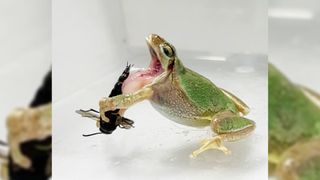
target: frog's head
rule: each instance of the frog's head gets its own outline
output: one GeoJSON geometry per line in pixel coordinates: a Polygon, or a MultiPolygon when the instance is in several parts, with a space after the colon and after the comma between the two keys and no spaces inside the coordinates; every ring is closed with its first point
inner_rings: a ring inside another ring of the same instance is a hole
{"type": "Polygon", "coordinates": [[[146,85],[151,83],[163,74],[169,74],[173,72],[177,69],[181,70],[183,67],[181,63],[177,57],[175,49],[173,46],[158,35],[152,34],[146,38],[149,49],[151,56],[151,60],[150,64],[148,68],[140,69],[135,70],[130,72],[129,77],[124,82],[122,86],[122,92],[125,94],[134,92],[140,89],[146,85]]]}
{"type": "Polygon", "coordinates": [[[165,72],[173,70],[175,63],[178,59],[176,55],[176,51],[173,45],[172,45],[158,35],[154,34],[150,34],[146,39],[152,59],[150,64],[150,68],[158,70],[162,72],[165,72]]]}

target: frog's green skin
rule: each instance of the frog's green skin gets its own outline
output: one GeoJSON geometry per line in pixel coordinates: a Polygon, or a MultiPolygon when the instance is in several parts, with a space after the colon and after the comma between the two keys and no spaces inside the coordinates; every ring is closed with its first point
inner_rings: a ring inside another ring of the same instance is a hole
{"type": "Polygon", "coordinates": [[[210,80],[184,66],[177,55],[174,47],[158,35],[151,34],[147,39],[153,62],[159,62],[161,66],[161,74],[157,75],[152,82],[144,84],[141,88],[130,93],[109,98],[104,98],[100,100],[100,114],[103,118],[103,120],[108,121],[103,112],[114,109],[126,109],[135,103],[146,99],[150,100],[155,109],[170,119],[178,123],[195,127],[211,126],[212,130],[218,135],[202,141],[200,148],[192,153],[192,157],[195,157],[202,152],[209,149],[218,149],[227,154],[231,152],[227,148],[223,146],[222,141],[232,141],[240,139],[246,136],[255,129],[255,125],[254,121],[242,117],[249,112],[249,108],[240,100],[237,97],[213,84],[210,80]]]}
{"type": "Polygon", "coordinates": [[[320,166],[320,109],[316,102],[319,96],[310,90],[292,83],[271,64],[269,66],[269,169],[271,174],[276,174],[279,178],[286,179],[320,179],[320,172],[316,173],[320,166]]]}

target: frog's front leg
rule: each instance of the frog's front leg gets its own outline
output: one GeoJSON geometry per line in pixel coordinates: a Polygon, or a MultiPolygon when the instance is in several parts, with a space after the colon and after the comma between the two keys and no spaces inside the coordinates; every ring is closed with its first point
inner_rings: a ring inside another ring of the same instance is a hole
{"type": "Polygon", "coordinates": [[[106,98],[101,99],[99,103],[100,109],[100,115],[104,121],[108,122],[109,121],[107,117],[106,118],[104,112],[117,109],[126,109],[132,105],[138,102],[140,102],[151,97],[153,93],[152,87],[151,86],[147,86],[133,93],[125,94],[112,97],[106,98]]]}
{"type": "Polygon", "coordinates": [[[281,157],[278,165],[276,169],[276,174],[277,178],[285,180],[288,179],[292,180],[305,179],[320,179],[320,139],[314,139],[309,141],[301,142],[297,143],[285,151],[281,157]]]}
{"type": "Polygon", "coordinates": [[[201,153],[207,150],[212,149],[217,149],[222,151],[226,154],[230,154],[232,152],[226,148],[223,144],[223,141],[235,141],[243,138],[250,134],[255,128],[255,122],[253,121],[237,115],[230,112],[224,112],[218,114],[214,116],[213,120],[211,122],[211,127],[212,129],[217,135],[211,138],[203,140],[199,149],[195,150],[191,155],[192,159],[196,157],[201,153]]]}

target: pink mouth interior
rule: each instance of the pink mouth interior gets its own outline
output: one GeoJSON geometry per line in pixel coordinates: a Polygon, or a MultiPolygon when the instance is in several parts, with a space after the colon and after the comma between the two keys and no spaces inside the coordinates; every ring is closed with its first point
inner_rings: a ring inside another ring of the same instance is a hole
{"type": "Polygon", "coordinates": [[[152,48],[148,48],[150,49],[151,57],[151,61],[149,67],[145,69],[141,69],[135,70],[130,72],[129,76],[124,82],[122,86],[122,90],[123,94],[131,93],[141,89],[142,88],[146,85],[152,83],[153,80],[163,72],[163,69],[160,62],[152,48]]]}

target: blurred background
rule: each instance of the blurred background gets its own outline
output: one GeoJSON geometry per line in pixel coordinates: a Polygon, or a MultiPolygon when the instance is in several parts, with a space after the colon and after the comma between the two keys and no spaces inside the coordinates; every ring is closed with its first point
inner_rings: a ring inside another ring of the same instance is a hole
{"type": "Polygon", "coordinates": [[[25,107],[29,105],[35,94],[42,82],[44,77],[51,67],[51,0],[33,0],[27,1],[19,0],[15,1],[7,0],[1,0],[0,3],[0,83],[1,90],[0,97],[0,139],[7,141],[6,140],[6,120],[8,113],[18,107],[25,107]]]}
{"type": "MultiPolygon", "coordinates": [[[[320,30],[320,2],[316,0],[308,0],[304,1],[294,0],[271,0],[269,3],[268,17],[269,15],[269,62],[273,63],[280,71],[294,83],[305,86],[319,93],[320,93],[320,73],[319,69],[320,65],[320,38],[319,34],[320,30]]],[[[304,164],[301,162],[304,166],[298,167],[301,169],[305,166],[316,167],[320,163],[308,162],[304,164]]],[[[304,111],[299,111],[299,109],[289,109],[296,113],[304,114],[304,111]]],[[[302,122],[309,123],[308,119],[298,119],[302,122]]],[[[320,122],[315,121],[313,126],[317,127],[320,122]]],[[[316,112],[313,113],[307,113],[312,115],[316,118],[316,112]]],[[[269,123],[276,120],[271,119],[269,114],[269,123]]],[[[319,175],[314,174],[314,178],[318,179],[319,175]]],[[[309,129],[302,130],[302,132],[309,132],[309,129]]],[[[299,157],[297,152],[294,157],[299,157]]],[[[287,127],[285,131],[290,132],[287,127]]],[[[303,156],[308,157],[309,153],[303,156]]],[[[285,153],[285,148],[281,150],[285,153]]],[[[274,114],[277,112],[268,112],[274,114]]],[[[304,141],[308,141],[309,139],[304,139],[304,141]]],[[[270,179],[276,179],[274,176],[270,179]]],[[[296,146],[300,149],[303,147],[296,146]]],[[[274,149],[270,149],[271,153],[275,148],[274,149]]],[[[285,105],[281,106],[285,109],[285,105]]],[[[311,172],[312,168],[308,168],[311,172]]],[[[316,156],[311,159],[316,159],[316,156]]],[[[313,148],[306,148],[309,150],[313,148]]],[[[269,95],[269,101],[271,98],[269,95]]],[[[319,115],[319,109],[317,112],[319,115]]],[[[269,136],[271,131],[269,130],[269,136]]]]}
{"type": "MultiPolygon", "coordinates": [[[[8,143],[7,116],[15,109],[23,107],[28,107],[35,96],[36,92],[40,87],[45,76],[51,68],[51,0],[30,0],[26,1],[22,0],[17,0],[13,1],[9,0],[1,0],[0,3],[0,86],[1,91],[0,96],[0,140],[8,143]]],[[[9,149],[8,146],[0,146],[0,153],[3,153],[7,155],[9,149]]],[[[17,167],[13,172],[24,171],[18,168],[17,167]]],[[[0,163],[0,172],[3,172],[3,167],[0,163]]],[[[5,177],[0,176],[0,179],[5,177]]],[[[25,175],[24,178],[28,179],[25,175]]]]}
{"type": "Polygon", "coordinates": [[[234,0],[206,0],[186,2],[182,0],[170,1],[143,0],[138,3],[127,0],[118,1],[110,0],[93,0],[89,2],[85,0],[57,0],[52,3],[53,7],[53,54],[55,70],[56,84],[54,91],[54,99],[58,100],[66,96],[89,83],[102,77],[107,74],[116,67],[123,67],[127,61],[132,62],[132,55],[138,53],[144,55],[148,55],[144,38],[151,33],[156,33],[164,37],[177,47],[180,55],[190,57],[190,54],[196,58],[207,60],[223,60],[232,53],[267,54],[267,0],[249,0],[241,2],[234,0]],[[79,80],[78,75],[86,71],[91,71],[79,80]],[[188,51],[186,55],[181,51],[188,51]]]}
{"type": "Polygon", "coordinates": [[[53,117],[54,121],[53,148],[53,177],[59,179],[146,179],[211,179],[267,179],[267,41],[267,0],[250,0],[246,1],[228,0],[172,1],[166,0],[162,1],[146,0],[132,2],[127,0],[118,1],[112,0],[56,0],[52,2],[53,64],[53,117]],[[97,109],[100,98],[108,95],[127,62],[138,67],[145,67],[149,64],[150,56],[144,38],[151,33],[157,33],[175,46],[179,57],[185,65],[209,78],[216,84],[235,94],[250,106],[251,112],[247,117],[257,122],[257,128],[251,136],[241,141],[225,144],[234,152],[230,157],[216,151],[207,152],[194,161],[189,158],[189,154],[198,147],[200,140],[211,136],[210,128],[200,129],[178,125],[162,116],[152,108],[148,102],[139,103],[128,110],[125,116],[135,121],[135,128],[128,130],[119,129],[108,136],[103,135],[84,138],[82,134],[96,132],[95,122],[81,117],[74,111],[78,109],[97,109]],[[65,170],[72,167],[72,171],[65,170]]]}
{"type": "Polygon", "coordinates": [[[269,5],[269,61],[276,65],[276,66],[293,81],[311,88],[320,93],[320,73],[319,69],[320,65],[320,38],[319,34],[320,30],[320,2],[316,0],[308,0],[304,1],[296,0],[270,0],[269,5]]]}

